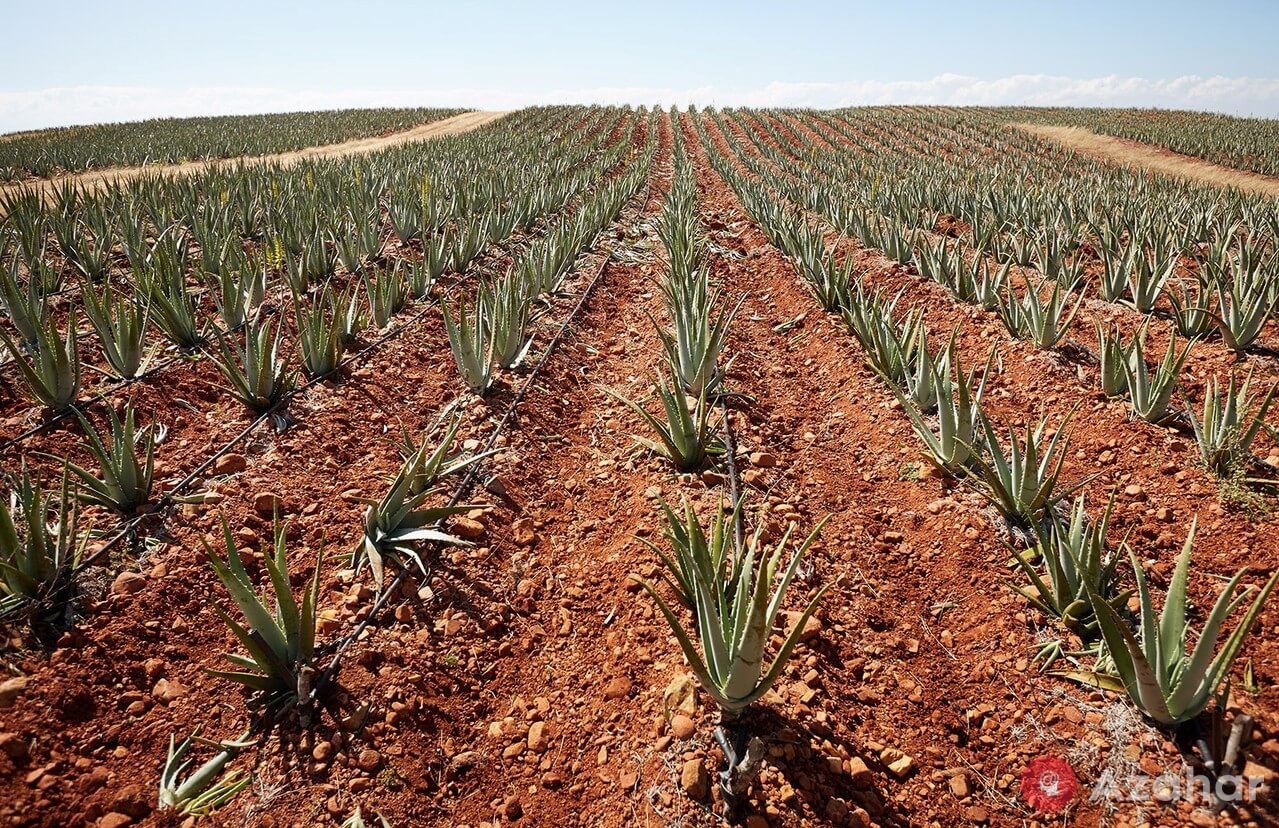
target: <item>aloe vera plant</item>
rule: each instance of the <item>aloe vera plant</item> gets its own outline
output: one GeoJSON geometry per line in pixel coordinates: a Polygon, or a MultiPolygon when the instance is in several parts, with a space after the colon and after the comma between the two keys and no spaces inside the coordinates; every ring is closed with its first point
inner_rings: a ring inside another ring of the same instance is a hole
{"type": "Polygon", "coordinates": [[[1069,294],[1060,282],[1053,282],[1053,288],[1047,299],[1041,298],[1042,285],[1038,288],[1028,288],[1019,300],[1012,295],[1011,287],[1006,288],[1006,299],[999,304],[998,312],[1010,334],[1016,337],[1029,339],[1040,349],[1053,349],[1065,338],[1071,324],[1081,308],[1084,296],[1081,292],[1071,308],[1069,304],[1069,294]]]}
{"type": "Polygon", "coordinates": [[[44,406],[61,412],[74,404],[80,389],[81,375],[81,363],[77,346],[78,328],[77,313],[72,309],[67,322],[67,338],[63,340],[52,317],[48,317],[37,335],[34,352],[28,361],[22,350],[4,329],[0,327],[0,338],[13,356],[16,365],[34,399],[44,406]]]}
{"type": "Polygon", "coordinates": [[[434,449],[425,441],[418,447],[407,441],[407,455],[383,498],[364,500],[368,505],[364,515],[364,536],[355,550],[354,561],[357,569],[367,564],[378,587],[382,586],[387,561],[412,560],[424,574],[425,566],[417,547],[421,542],[430,541],[450,545],[470,545],[465,541],[444,531],[440,525],[444,518],[480,507],[473,504],[436,507],[424,506],[425,502],[437,492],[437,484],[443,478],[463,470],[494,452],[468,455],[451,451],[461,420],[454,420],[434,449]]]}
{"type": "Polygon", "coordinates": [[[1099,297],[1106,302],[1117,302],[1122,299],[1128,287],[1129,273],[1133,269],[1137,246],[1131,244],[1120,247],[1116,239],[1113,244],[1100,244],[1099,253],[1103,263],[1103,271],[1099,277],[1099,297]]]}
{"type": "Polygon", "coordinates": [[[615,390],[605,387],[604,391],[630,408],[651,428],[659,440],[632,435],[634,441],[671,461],[679,470],[690,471],[700,468],[709,457],[723,452],[723,445],[714,434],[716,425],[712,416],[713,406],[709,405],[704,391],[695,398],[688,397],[677,387],[671,387],[659,373],[654,388],[662,404],[665,420],[650,413],[641,405],[615,390]]]}
{"type": "Polygon", "coordinates": [[[379,330],[383,329],[388,325],[395,314],[404,307],[408,297],[405,282],[398,263],[395,267],[375,272],[372,277],[366,272],[362,277],[374,327],[379,330]]]}
{"type": "Polygon", "coordinates": [[[989,418],[983,412],[980,417],[985,439],[985,452],[974,452],[971,457],[985,485],[979,489],[1005,518],[1032,526],[1043,512],[1070,495],[1087,481],[1082,481],[1072,486],[1059,489],[1057,484],[1066,458],[1069,442],[1064,429],[1073,413],[1073,409],[1050,439],[1045,438],[1047,419],[1041,420],[1037,427],[1026,426],[1024,438],[1020,443],[1013,428],[1009,427],[1010,447],[1006,456],[1000,444],[998,436],[989,418]]]}
{"type": "Polygon", "coordinates": [[[224,805],[251,783],[252,777],[238,770],[226,773],[226,766],[240,750],[252,744],[243,740],[213,743],[198,738],[198,730],[180,743],[171,735],[165,763],[161,774],[157,807],[161,811],[174,810],[183,815],[201,817],[224,805]],[[197,742],[220,748],[218,753],[183,779],[193,760],[187,755],[197,742]]]}
{"type": "Polygon", "coordinates": [[[822,258],[820,265],[811,272],[806,271],[810,288],[823,309],[830,311],[836,311],[849,301],[850,286],[854,280],[853,273],[853,256],[846,256],[842,264],[837,264],[833,255],[828,255],[822,258]]]}
{"type": "Polygon", "coordinates": [[[720,303],[719,291],[710,289],[706,275],[695,271],[687,280],[668,279],[663,286],[667,307],[673,323],[673,331],[668,331],[653,321],[664,350],[682,388],[693,395],[714,393],[722,381],[725,369],[719,363],[732,321],[745,300],[744,296],[731,308],[720,303]]]}
{"type": "Polygon", "coordinates": [[[446,304],[442,304],[443,317],[455,363],[464,382],[472,392],[482,396],[491,388],[493,380],[494,343],[490,335],[490,326],[485,305],[481,303],[476,306],[473,315],[468,317],[465,300],[461,300],[458,305],[456,321],[446,304]]]}
{"type": "Polygon", "coordinates": [[[0,612],[9,612],[27,601],[46,602],[56,601],[70,584],[70,577],[81,556],[87,537],[79,538],[79,508],[69,481],[70,473],[64,470],[58,492],[43,492],[39,482],[30,478],[24,462],[15,490],[6,499],[0,500],[0,612]]]}
{"type": "Polygon", "coordinates": [[[477,302],[484,307],[482,317],[489,326],[487,337],[492,344],[494,358],[501,367],[509,369],[518,366],[523,360],[532,344],[532,338],[525,335],[531,311],[533,297],[529,292],[523,279],[517,274],[509,273],[491,284],[481,286],[477,302]]]}
{"type": "Polygon", "coordinates": [[[252,691],[249,705],[271,707],[282,705],[289,706],[309,698],[315,644],[316,607],[320,588],[320,557],[300,603],[294,598],[289,579],[285,528],[276,520],[273,550],[263,557],[271,585],[258,596],[241,560],[229,524],[222,520],[225,560],[206,544],[209,563],[246,620],[243,626],[216,600],[213,607],[249,655],[226,654],[235,670],[206,670],[211,674],[240,684],[252,691]]]}
{"type": "Polygon", "coordinates": [[[926,329],[921,325],[915,346],[913,364],[905,378],[905,389],[909,397],[922,412],[930,412],[938,406],[940,397],[940,386],[938,379],[942,374],[949,375],[950,369],[949,361],[953,352],[948,347],[935,358],[928,349],[926,329]]]}
{"type": "Polygon", "coordinates": [[[667,251],[669,267],[672,277],[681,281],[689,279],[700,267],[702,244],[696,212],[696,186],[690,167],[682,164],[677,171],[665,202],[661,221],[658,226],[658,234],[667,251]]]}
{"type": "Polygon", "coordinates": [[[1256,436],[1265,424],[1265,417],[1279,387],[1279,383],[1272,384],[1268,392],[1258,401],[1249,394],[1253,375],[1251,371],[1238,387],[1232,374],[1224,393],[1216,376],[1210,379],[1205,390],[1202,417],[1197,417],[1187,402],[1186,413],[1192,425],[1201,459],[1207,468],[1218,476],[1227,476],[1244,461],[1256,436]]]}
{"type": "Polygon", "coordinates": [[[359,286],[352,284],[348,289],[339,294],[333,294],[328,286],[324,291],[331,294],[330,306],[332,310],[332,315],[341,343],[345,346],[352,346],[366,327],[366,316],[359,286]]]}
{"type": "Polygon", "coordinates": [[[1130,347],[1126,372],[1126,385],[1130,395],[1133,411],[1144,420],[1154,423],[1161,422],[1169,417],[1172,397],[1178,386],[1180,371],[1189,354],[1193,341],[1187,343],[1178,355],[1175,336],[1170,339],[1168,349],[1163,360],[1152,374],[1145,360],[1145,340],[1146,328],[1144,324],[1130,347]]]}
{"type": "Polygon", "coordinates": [[[1013,561],[1029,580],[1029,586],[1010,585],[1013,589],[1045,613],[1060,620],[1064,626],[1083,635],[1096,628],[1096,624],[1088,593],[1099,595],[1119,611],[1123,609],[1131,592],[1120,592],[1116,585],[1116,572],[1119,556],[1106,550],[1105,542],[1114,503],[1113,494],[1100,517],[1090,523],[1086,512],[1084,496],[1077,499],[1068,522],[1054,514],[1034,524],[1036,546],[1024,553],[1014,553],[1013,561]],[[1042,562],[1043,574],[1035,564],[1036,559],[1042,562]]]}
{"type": "Polygon", "coordinates": [[[1109,331],[1099,323],[1095,326],[1098,338],[1099,375],[1102,392],[1109,397],[1117,397],[1127,390],[1128,369],[1132,351],[1136,345],[1136,338],[1126,346],[1122,340],[1122,335],[1118,328],[1109,331]]]}
{"type": "Polygon", "coordinates": [[[122,418],[108,405],[109,429],[106,439],[83,414],[76,412],[85,436],[82,446],[97,462],[101,470],[101,476],[68,461],[65,466],[80,482],[76,497],[83,503],[102,507],[123,515],[131,515],[149,501],[154,477],[155,429],[148,427],[139,432],[136,427],[132,401],[125,406],[122,418]],[[140,442],[142,446],[142,456],[138,450],[140,442]]]}
{"type": "Polygon", "coordinates": [[[214,300],[224,324],[229,331],[240,327],[255,314],[266,297],[267,271],[261,267],[251,267],[240,270],[232,270],[228,268],[222,268],[212,281],[214,300]]]}
{"type": "Polygon", "coordinates": [[[121,295],[108,286],[100,295],[86,286],[82,293],[85,313],[98,336],[104,355],[115,374],[121,378],[133,378],[145,370],[155,349],[148,352],[145,342],[149,313],[148,307],[135,296],[121,295]]]}
{"type": "Polygon", "coordinates": [[[416,301],[420,301],[428,296],[439,274],[426,262],[411,260],[408,264],[405,280],[409,296],[416,301]]]}
{"type": "Polygon", "coordinates": [[[1201,338],[1206,336],[1214,329],[1215,317],[1212,311],[1213,290],[1201,277],[1193,290],[1182,280],[1176,280],[1176,287],[1168,289],[1166,294],[1173,309],[1173,322],[1179,334],[1188,339],[1201,338]]]}
{"type": "Polygon", "coordinates": [[[934,363],[934,383],[937,390],[936,426],[931,425],[925,417],[925,412],[899,389],[895,391],[917,434],[925,445],[925,457],[944,474],[953,476],[966,471],[971,464],[973,454],[982,450],[981,413],[980,402],[996,352],[993,348],[979,379],[975,370],[965,375],[956,355],[953,338],[947,352],[947,368],[944,372],[934,363]]]}
{"type": "Polygon", "coordinates": [[[47,306],[40,282],[34,275],[25,280],[20,277],[18,270],[18,263],[15,257],[7,269],[0,267],[0,307],[26,343],[35,345],[45,324],[47,313],[47,306]]]}
{"type": "Polygon", "coordinates": [[[666,521],[664,536],[674,553],[668,556],[658,545],[644,538],[639,539],[659,556],[668,569],[667,579],[673,588],[680,603],[687,609],[695,609],[696,604],[698,572],[690,566],[697,561],[707,561],[711,572],[722,573],[725,564],[734,554],[734,527],[740,517],[745,501],[741,498],[731,510],[717,509],[711,519],[709,533],[704,529],[690,501],[684,497],[682,505],[682,516],[677,514],[663,498],[660,502],[666,521]]]}
{"type": "Polygon", "coordinates": [[[243,347],[228,344],[225,338],[219,339],[219,351],[213,360],[229,383],[235,396],[251,410],[260,413],[271,410],[295,388],[291,366],[291,354],[280,352],[281,332],[273,332],[271,320],[259,321],[254,320],[245,324],[243,347]]]}
{"type": "Polygon", "coordinates": [[[923,309],[911,308],[899,322],[894,319],[895,308],[903,293],[899,293],[886,302],[878,293],[865,294],[859,283],[855,296],[842,310],[846,324],[865,350],[868,366],[892,388],[905,388],[909,374],[916,360],[923,327],[923,309]]]}
{"type": "Polygon", "coordinates": [[[294,316],[298,332],[298,342],[304,369],[312,379],[328,376],[339,368],[346,346],[337,315],[338,311],[336,299],[330,287],[326,287],[313,304],[305,304],[295,295],[293,299],[294,316]]]}
{"type": "Polygon", "coordinates": [[[1156,250],[1134,256],[1128,271],[1129,282],[1128,286],[1132,304],[1140,312],[1148,314],[1152,312],[1167,283],[1172,277],[1177,261],[1177,249],[1166,244],[1156,250]]]}
{"type": "Polygon", "coordinates": [[[1187,618],[1187,589],[1196,525],[1192,524],[1174,571],[1161,614],[1155,614],[1144,571],[1133,551],[1129,550],[1140,600],[1139,632],[1134,632],[1110,603],[1094,592],[1088,593],[1116,675],[1092,674],[1097,685],[1126,694],[1144,713],[1163,726],[1174,726],[1197,717],[1217,693],[1279,578],[1279,570],[1268,578],[1219,652],[1217,646],[1228,618],[1248,599],[1250,589],[1239,590],[1247,569],[1239,571],[1228,583],[1208,615],[1194,649],[1187,653],[1190,628],[1187,618]]]}
{"type": "MultiPolygon", "coordinates": [[[[762,541],[763,522],[743,549],[715,560],[709,545],[694,543],[674,547],[674,561],[664,557],[671,574],[662,576],[680,595],[692,600],[694,623],[691,634],[657,589],[647,581],[631,576],[650,594],[670,626],[697,680],[720,708],[723,721],[735,721],[748,706],[764,696],[780,677],[810,618],[829,585],[821,587],[805,607],[770,663],[766,661],[767,643],[787,593],[801,561],[826,523],[825,518],[796,548],[784,570],[780,568],[794,529],[793,524],[770,551],[762,541]]],[[[719,522],[725,521],[721,502],[719,522]]]]}
{"type": "Polygon", "coordinates": [[[1226,346],[1237,353],[1241,353],[1254,343],[1279,303],[1279,295],[1273,295],[1262,276],[1241,263],[1236,263],[1231,273],[1217,275],[1214,281],[1217,304],[1217,312],[1214,316],[1217,328],[1221,334],[1226,346]]]}
{"type": "Polygon", "coordinates": [[[1007,283],[1011,263],[1005,263],[993,270],[989,262],[983,256],[975,256],[969,265],[964,264],[962,254],[956,248],[952,254],[955,259],[949,282],[945,285],[956,299],[970,304],[974,304],[992,311],[999,307],[1000,299],[1007,283]]]}
{"type": "Polygon", "coordinates": [[[140,294],[145,296],[151,310],[151,317],[172,342],[182,348],[194,348],[205,341],[205,328],[200,320],[193,296],[187,285],[178,261],[158,248],[154,253],[158,264],[138,272],[136,290],[140,294]]]}

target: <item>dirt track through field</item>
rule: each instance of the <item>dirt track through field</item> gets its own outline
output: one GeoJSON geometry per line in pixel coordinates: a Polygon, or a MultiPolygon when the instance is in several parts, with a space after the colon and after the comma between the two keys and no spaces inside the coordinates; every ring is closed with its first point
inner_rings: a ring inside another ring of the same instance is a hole
{"type": "Polygon", "coordinates": [[[420,125],[407,130],[386,135],[355,139],[339,143],[309,147],[284,153],[258,156],[243,156],[232,158],[140,167],[118,167],[44,179],[0,187],[0,196],[25,187],[35,188],[43,195],[52,192],[55,186],[70,182],[86,187],[95,187],[110,181],[133,179],[145,175],[183,174],[244,163],[275,163],[289,165],[305,160],[325,159],[375,151],[406,143],[468,132],[490,123],[508,114],[508,111],[474,111],[420,125]]]}
{"type": "Polygon", "coordinates": [[[1197,158],[1180,154],[1147,144],[1092,132],[1084,128],[1023,123],[1015,123],[1015,128],[1046,138],[1093,156],[1160,173],[1221,187],[1233,187],[1246,192],[1279,197],[1279,179],[1225,167],[1197,158]]]}

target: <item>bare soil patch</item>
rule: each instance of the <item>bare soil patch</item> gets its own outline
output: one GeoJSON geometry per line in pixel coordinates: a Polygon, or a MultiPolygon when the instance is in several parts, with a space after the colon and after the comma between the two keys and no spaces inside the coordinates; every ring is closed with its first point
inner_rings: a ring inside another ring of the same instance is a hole
{"type": "Polygon", "coordinates": [[[1087,154],[1124,164],[1215,186],[1236,188],[1247,192],[1279,197],[1279,179],[1225,167],[1197,158],[1139,142],[1096,133],[1083,128],[1022,123],[1016,123],[1013,127],[1058,142],[1087,154]]]}

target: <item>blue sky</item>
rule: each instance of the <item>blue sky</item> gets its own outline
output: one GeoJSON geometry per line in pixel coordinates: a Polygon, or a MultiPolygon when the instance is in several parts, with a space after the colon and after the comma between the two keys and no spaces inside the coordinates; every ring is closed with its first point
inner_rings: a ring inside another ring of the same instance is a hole
{"type": "Polygon", "coordinates": [[[162,3],[149,1],[108,4],[62,0],[53,16],[48,4],[10,4],[3,14],[10,37],[0,55],[0,130],[149,116],[364,105],[436,104],[505,107],[545,101],[832,105],[860,103],[1018,103],[1177,106],[1279,116],[1279,64],[1272,39],[1279,30],[1279,3],[1225,1],[1206,10],[1188,2],[753,3],[469,2],[162,3]]]}

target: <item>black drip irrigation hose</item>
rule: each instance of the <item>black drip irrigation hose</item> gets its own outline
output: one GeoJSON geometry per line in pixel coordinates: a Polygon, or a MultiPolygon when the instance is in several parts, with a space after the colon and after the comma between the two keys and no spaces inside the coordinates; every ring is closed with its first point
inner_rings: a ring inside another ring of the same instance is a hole
{"type": "MultiPolygon", "coordinates": [[[[534,384],[541,370],[552,356],[594,291],[612,257],[612,250],[604,253],[604,258],[572,309],[551,340],[542,356],[529,372],[528,377],[511,401],[481,449],[477,453],[482,454],[492,449],[497,439],[508,426],[518,407],[534,384]]],[[[337,673],[344,651],[360,637],[407,578],[410,570],[402,566],[395,576],[380,593],[372,606],[351,632],[325,649],[333,650],[333,656],[326,668],[314,681],[308,698],[299,702],[304,711],[314,704],[325,687],[337,673]]],[[[471,464],[448,502],[449,507],[457,505],[473,486],[479,473],[480,464],[471,464]]],[[[651,173],[640,213],[646,212],[652,194],[651,173]]]]}

